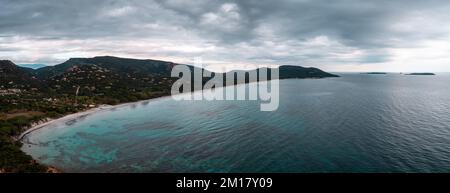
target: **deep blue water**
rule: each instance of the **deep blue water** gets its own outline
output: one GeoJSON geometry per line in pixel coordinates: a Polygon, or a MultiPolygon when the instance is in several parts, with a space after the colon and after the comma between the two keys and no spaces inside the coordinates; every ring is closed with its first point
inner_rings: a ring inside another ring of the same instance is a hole
{"type": "Polygon", "coordinates": [[[68,172],[450,172],[450,75],[424,76],[343,74],[341,78],[313,80],[280,80],[280,108],[274,112],[260,112],[258,101],[189,101],[175,102],[170,97],[121,106],[74,120],[61,121],[27,135],[24,140],[23,150],[44,164],[52,165],[68,172]]]}

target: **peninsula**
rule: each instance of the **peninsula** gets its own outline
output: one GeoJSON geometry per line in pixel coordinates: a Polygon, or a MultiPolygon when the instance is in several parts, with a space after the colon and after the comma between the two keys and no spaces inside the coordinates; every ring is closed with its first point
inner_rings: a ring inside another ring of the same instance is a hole
{"type": "MultiPolygon", "coordinates": [[[[171,87],[176,78],[171,77],[171,71],[174,66],[181,65],[171,62],[155,60],[145,60],[103,56],[91,58],[72,58],[63,63],[53,66],[48,66],[36,69],[21,67],[8,60],[0,60],[0,120],[0,157],[4,158],[0,162],[0,172],[51,172],[55,170],[38,163],[20,150],[21,142],[16,139],[25,131],[37,125],[42,124],[50,120],[85,111],[104,105],[113,105],[150,99],[170,95],[171,87]]],[[[310,78],[318,78],[339,77],[336,75],[328,73],[316,68],[306,68],[298,66],[279,66],[279,79],[310,78]]],[[[188,68],[197,68],[192,66],[188,68]]],[[[227,72],[233,73],[238,71],[227,72]]]]}

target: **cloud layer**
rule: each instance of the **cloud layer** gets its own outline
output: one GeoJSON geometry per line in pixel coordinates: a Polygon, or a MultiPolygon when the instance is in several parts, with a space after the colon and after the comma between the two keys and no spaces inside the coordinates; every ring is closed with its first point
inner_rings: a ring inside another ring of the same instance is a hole
{"type": "Polygon", "coordinates": [[[175,0],[129,0],[125,1],[113,0],[45,0],[37,1],[15,0],[0,0],[0,58],[13,60],[17,63],[39,63],[56,64],[72,57],[90,57],[98,55],[112,55],[126,57],[162,59],[185,63],[189,63],[196,57],[202,57],[206,63],[220,65],[265,64],[316,66],[331,71],[450,71],[450,2],[443,0],[414,1],[402,0],[379,0],[375,1],[351,0],[282,0],[278,1],[266,0],[199,0],[195,1],[175,0]]]}

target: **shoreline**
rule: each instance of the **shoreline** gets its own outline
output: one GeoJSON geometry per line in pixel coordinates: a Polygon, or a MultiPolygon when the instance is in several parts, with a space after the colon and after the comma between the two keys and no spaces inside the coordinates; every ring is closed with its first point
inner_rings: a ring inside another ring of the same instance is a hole
{"type": "MultiPolygon", "coordinates": [[[[100,112],[113,109],[144,102],[148,102],[156,100],[164,99],[173,95],[165,95],[157,97],[133,102],[129,102],[113,105],[102,104],[97,107],[92,108],[81,111],[76,113],[68,114],[58,118],[53,119],[49,118],[45,118],[45,119],[32,124],[32,126],[24,131],[18,136],[13,136],[12,139],[25,145],[27,142],[23,140],[25,136],[41,129],[49,125],[60,121],[64,121],[76,119],[81,117],[90,115],[94,113],[100,112]]],[[[47,173],[64,173],[64,171],[51,165],[43,165],[47,168],[47,173]]],[[[181,93],[184,94],[191,94],[197,92],[194,91],[190,93],[181,93]]],[[[39,162],[33,157],[34,162],[39,162]]]]}
{"type": "MultiPolygon", "coordinates": [[[[61,121],[65,121],[65,122],[79,118],[84,116],[88,116],[92,114],[104,111],[131,105],[139,103],[148,102],[152,102],[150,101],[165,99],[174,95],[168,94],[169,95],[164,95],[153,98],[131,102],[127,102],[119,104],[113,105],[102,104],[98,106],[78,112],[70,114],[64,115],[60,117],[52,119],[48,117],[44,119],[34,123],[32,123],[30,127],[16,136],[12,136],[12,139],[23,144],[27,144],[29,143],[23,140],[26,136],[47,126],[61,121]]],[[[47,173],[63,173],[64,171],[60,169],[50,165],[43,165],[47,167],[47,173]]],[[[203,90],[194,90],[188,93],[180,93],[176,95],[180,95],[187,94],[192,95],[198,92],[203,92],[203,90]]],[[[299,78],[302,79],[325,79],[323,78],[299,78]]],[[[242,83],[234,85],[229,85],[232,86],[242,85],[242,83]]],[[[38,162],[34,157],[32,161],[38,162]]],[[[230,86],[224,86],[219,88],[225,88],[230,86]]],[[[243,84],[250,84],[255,82],[245,83],[243,84]]],[[[333,77],[325,77],[328,78],[335,78],[333,77]]],[[[268,80],[263,82],[270,81],[268,80]]],[[[279,79],[282,80],[284,79],[279,79]]]]}
{"type": "Polygon", "coordinates": [[[27,135],[44,127],[56,122],[63,120],[69,119],[69,120],[78,118],[80,117],[89,115],[93,113],[98,112],[102,110],[107,110],[104,108],[108,107],[112,107],[108,105],[101,105],[98,107],[96,107],[82,111],[75,113],[66,115],[55,119],[47,118],[39,122],[35,125],[27,129],[15,138],[16,141],[20,141],[22,142],[23,138],[27,135]]]}
{"type": "MultiPolygon", "coordinates": [[[[173,96],[174,95],[169,94],[153,98],[132,102],[128,102],[115,105],[112,105],[102,104],[97,107],[96,107],[75,113],[71,114],[65,115],[61,117],[53,119],[48,118],[40,123],[38,121],[38,124],[30,127],[31,128],[27,129],[19,135],[15,137],[12,138],[16,141],[24,142],[21,140],[27,135],[42,128],[55,122],[60,121],[64,119],[75,119],[79,117],[85,116],[101,111],[110,109],[117,108],[138,103],[144,102],[161,99],[173,96]]],[[[225,85],[219,88],[226,88],[230,86],[236,86],[238,85],[255,83],[266,82],[267,82],[271,80],[268,80],[264,81],[245,83],[239,83],[235,85],[229,85],[229,86],[225,85]]],[[[191,92],[187,93],[180,93],[177,95],[189,94],[193,95],[194,94],[204,90],[192,90],[191,92]]],[[[318,79],[337,78],[335,77],[322,77],[318,78],[294,78],[297,79],[318,79]]],[[[279,79],[279,81],[283,80],[287,80],[285,79],[279,79]]]]}
{"type": "MultiPolygon", "coordinates": [[[[119,108],[139,103],[148,102],[164,99],[172,96],[171,94],[157,97],[133,102],[129,102],[113,105],[102,104],[97,107],[92,108],[81,111],[76,113],[68,114],[58,118],[53,119],[49,118],[46,118],[42,120],[32,124],[32,126],[24,131],[18,136],[13,136],[12,139],[23,144],[24,145],[29,143],[24,141],[24,137],[49,125],[58,122],[62,121],[66,122],[72,120],[85,116],[88,116],[92,114],[116,108],[119,108]]],[[[64,173],[64,171],[51,165],[43,165],[47,168],[47,173],[64,173]]],[[[187,93],[179,93],[182,94],[189,94],[191,95],[203,90],[197,90],[187,93]]],[[[40,162],[33,157],[33,161],[38,163],[40,162]]]]}
{"type": "Polygon", "coordinates": [[[23,143],[24,143],[23,139],[24,137],[49,125],[60,121],[67,120],[71,120],[90,115],[94,113],[100,112],[116,108],[118,108],[139,103],[170,97],[172,95],[165,95],[167,96],[162,96],[154,98],[136,101],[134,102],[128,102],[115,105],[110,105],[104,104],[100,105],[97,107],[92,108],[78,112],[62,116],[63,117],[55,118],[56,119],[47,118],[36,123],[38,124],[34,125],[22,132],[21,133],[21,134],[12,138],[16,141],[19,141],[23,143]]]}
{"type": "MultiPolygon", "coordinates": [[[[61,117],[52,119],[47,117],[47,118],[31,124],[30,128],[26,129],[17,136],[12,136],[12,139],[23,144],[24,145],[29,143],[24,141],[24,137],[49,125],[57,122],[64,121],[68,121],[76,119],[81,117],[86,116],[99,112],[109,110],[139,103],[147,102],[151,102],[151,101],[164,99],[168,97],[172,97],[171,93],[169,95],[165,95],[153,98],[131,102],[121,103],[122,104],[112,105],[102,104],[97,107],[92,108],[88,109],[78,112],[70,114],[64,115],[61,117]]],[[[47,168],[47,173],[64,173],[64,171],[51,165],[43,165],[47,168]]],[[[195,90],[188,93],[179,93],[182,94],[189,94],[191,95],[203,90],[195,90]]],[[[33,161],[40,163],[33,157],[32,157],[33,161]]]]}

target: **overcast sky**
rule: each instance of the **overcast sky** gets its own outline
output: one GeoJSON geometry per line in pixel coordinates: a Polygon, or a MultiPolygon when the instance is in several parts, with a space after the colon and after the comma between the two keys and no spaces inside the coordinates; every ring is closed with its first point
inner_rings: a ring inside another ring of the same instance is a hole
{"type": "Polygon", "coordinates": [[[209,64],[235,66],[254,64],[296,65],[317,67],[330,71],[424,71],[429,72],[450,71],[450,1],[446,0],[369,0],[190,0],[44,0],[35,1],[23,0],[0,0],[0,59],[9,59],[17,63],[41,63],[53,65],[60,63],[72,57],[91,57],[101,55],[166,60],[183,63],[191,63],[195,57],[202,57],[204,62],[209,64]]]}

